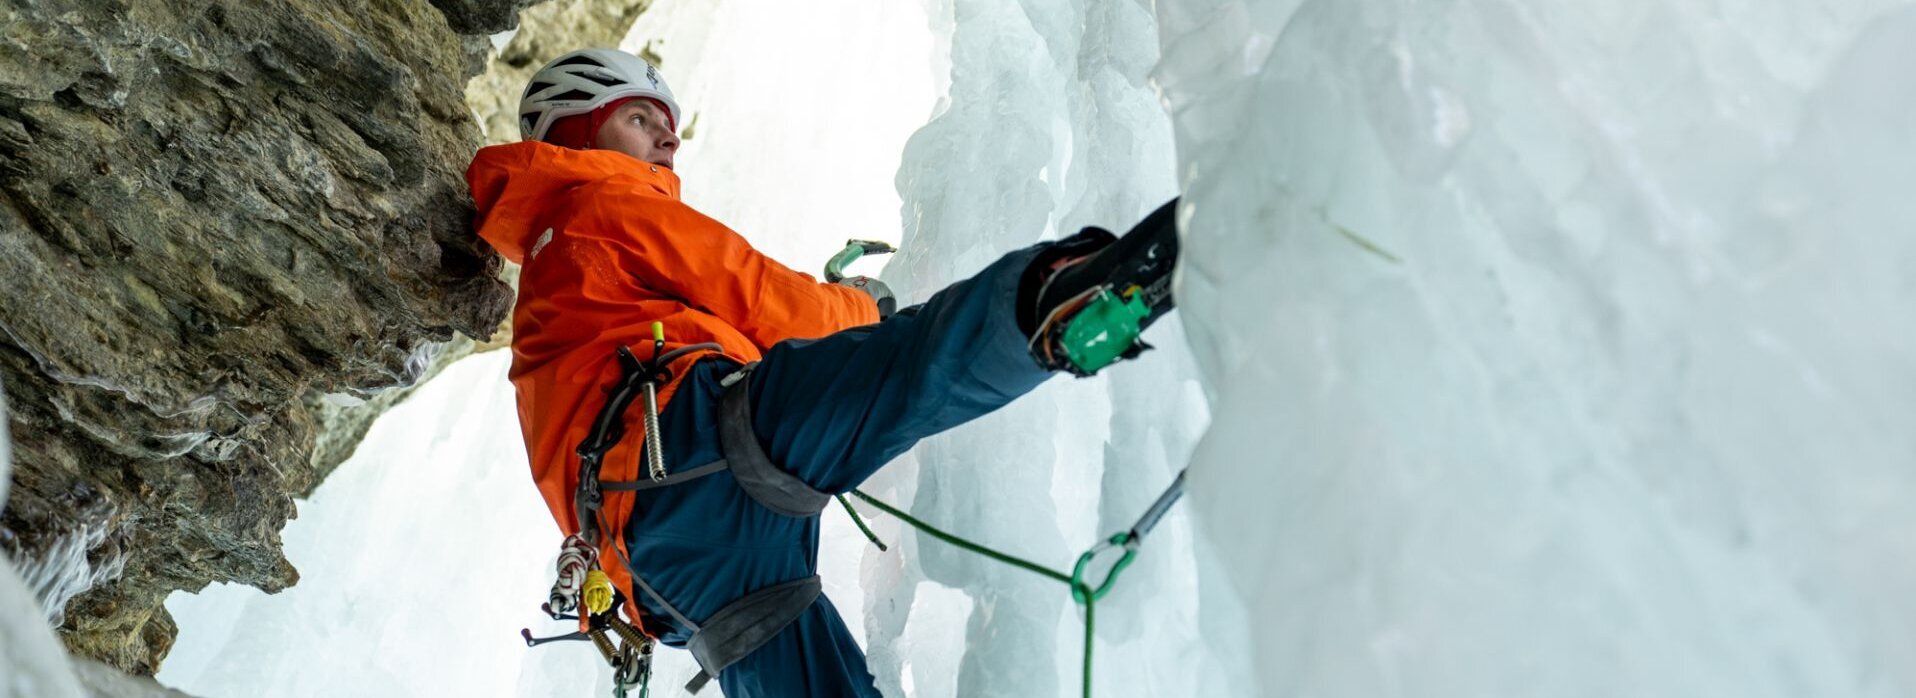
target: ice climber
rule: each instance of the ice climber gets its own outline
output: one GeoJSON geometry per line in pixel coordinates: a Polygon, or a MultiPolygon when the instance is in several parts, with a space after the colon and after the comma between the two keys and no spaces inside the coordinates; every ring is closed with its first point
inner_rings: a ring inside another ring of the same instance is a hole
{"type": "Polygon", "coordinates": [[[736,232],[682,203],[674,164],[682,113],[655,67],[614,49],[587,49],[563,55],[534,74],[519,105],[523,142],[481,149],[466,172],[482,237],[523,269],[513,319],[511,372],[533,475],[577,561],[600,568],[638,628],[668,646],[687,648],[729,696],[878,696],[864,656],[816,578],[820,510],[831,494],[847,492],[920,439],[992,412],[1063,370],[1083,375],[1144,348],[1133,333],[1172,308],[1168,281],[1178,248],[1172,201],[1120,238],[1096,227],[1010,253],[917,306],[896,311],[884,285],[862,277],[826,284],[764,256],[736,232]],[[613,402],[633,385],[638,373],[657,388],[657,433],[644,438],[646,414],[613,402]],[[587,441],[613,444],[590,469],[581,454],[587,441]],[[644,452],[655,438],[664,470],[654,473],[644,452]]]}

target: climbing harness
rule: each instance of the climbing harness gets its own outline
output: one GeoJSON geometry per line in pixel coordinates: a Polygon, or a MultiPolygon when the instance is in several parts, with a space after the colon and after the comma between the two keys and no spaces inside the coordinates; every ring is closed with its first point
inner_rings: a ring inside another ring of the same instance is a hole
{"type": "MultiPolygon", "coordinates": [[[[595,562],[599,542],[611,538],[601,520],[604,492],[635,492],[672,486],[727,471],[748,495],[771,511],[791,517],[815,517],[833,499],[772,464],[752,430],[749,376],[757,364],[748,364],[721,380],[718,428],[722,459],[673,472],[664,461],[658,426],[657,386],[671,380],[667,365],[693,351],[720,349],[716,344],[693,345],[663,353],[663,327],[654,322],[654,360],[640,363],[625,346],[617,350],[623,373],[579,450],[582,473],[575,498],[582,534],[568,538],[561,551],[556,582],[545,610],[556,619],[585,617],[586,631],[552,638],[536,638],[522,630],[529,647],[557,640],[589,639],[598,647],[615,670],[617,696],[636,686],[647,694],[653,641],[616,616],[625,596],[611,585],[595,562]],[[600,480],[601,460],[623,437],[623,412],[643,395],[647,477],[632,481],[600,480]],[[580,616],[563,615],[574,608],[583,608],[580,616]],[[595,594],[595,580],[603,590],[595,594]],[[602,624],[606,632],[594,632],[602,624]]],[[[692,634],[686,645],[703,671],[685,687],[695,693],[728,666],[759,648],[801,615],[823,592],[817,575],[762,588],[729,603],[703,621],[694,621],[657,593],[624,552],[618,550],[636,589],[692,634]]]]}
{"type": "MultiPolygon", "coordinates": [[[[529,648],[557,641],[590,641],[614,670],[614,696],[624,698],[636,687],[641,698],[648,695],[655,638],[618,616],[625,599],[600,566],[599,545],[615,539],[603,520],[604,492],[644,489],[634,482],[602,481],[600,475],[604,458],[624,437],[624,414],[632,402],[643,397],[644,451],[649,479],[640,483],[664,484],[668,478],[658,426],[657,387],[671,380],[670,363],[697,351],[723,351],[719,345],[711,343],[691,345],[666,352],[662,323],[653,323],[653,350],[650,362],[639,360],[627,346],[616,350],[622,374],[577,450],[581,475],[573,498],[580,532],[564,539],[556,564],[556,579],[542,610],[553,619],[579,621],[581,630],[553,637],[535,638],[527,628],[520,631],[529,648]]],[[[627,560],[621,560],[637,581],[637,573],[627,560]]]]}
{"type": "MultiPolygon", "coordinates": [[[[718,430],[722,459],[670,474],[659,480],[602,483],[607,490],[635,491],[666,487],[728,471],[741,488],[759,504],[776,513],[799,518],[815,516],[831,501],[831,497],[772,464],[752,430],[749,375],[757,367],[754,362],[721,379],[718,430]]],[[[655,591],[633,566],[628,565],[636,588],[692,633],[686,645],[703,671],[686,686],[695,693],[727,667],[759,648],[799,617],[823,592],[817,575],[789,581],[754,591],[725,605],[704,621],[693,621],[655,591]]]]}
{"type": "MultiPolygon", "coordinates": [[[[1073,600],[1085,608],[1084,647],[1082,665],[1082,693],[1085,698],[1092,696],[1092,655],[1095,633],[1095,603],[1111,591],[1120,575],[1134,560],[1145,538],[1183,495],[1185,472],[1181,470],[1168,487],[1130,529],[1113,535],[1080,555],[1069,575],[1042,565],[1001,551],[940,529],[860,490],[852,490],[855,496],[930,536],[959,548],[1066,584],[1071,590],[1073,600]],[[1094,560],[1108,552],[1118,550],[1123,552],[1104,574],[1103,581],[1094,584],[1087,572],[1094,560]]],[[[872,542],[882,551],[885,547],[853,511],[853,519],[872,542]]]]}
{"type": "Polygon", "coordinates": [[[631,403],[641,395],[645,398],[643,423],[646,429],[644,447],[649,475],[654,482],[664,480],[666,471],[658,429],[657,387],[671,380],[670,364],[677,359],[697,351],[722,351],[722,347],[714,342],[691,345],[666,352],[662,323],[654,322],[652,327],[654,336],[653,358],[649,363],[638,360],[628,347],[622,346],[616,351],[622,374],[594,422],[592,429],[576,450],[580,460],[580,476],[574,501],[579,529],[590,543],[601,544],[599,515],[603,505],[603,493],[608,489],[599,477],[604,456],[617,445],[624,435],[624,413],[631,403]]]}

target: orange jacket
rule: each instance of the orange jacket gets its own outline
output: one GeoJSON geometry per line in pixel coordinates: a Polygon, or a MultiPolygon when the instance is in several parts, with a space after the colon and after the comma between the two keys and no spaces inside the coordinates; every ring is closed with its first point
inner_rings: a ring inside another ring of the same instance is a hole
{"type": "MultiPolygon", "coordinates": [[[[728,357],[744,362],[759,360],[764,349],[785,339],[817,337],[879,320],[874,301],[861,291],[821,282],[762,255],[737,233],[679,201],[680,182],[673,172],[613,151],[568,149],[539,142],[523,142],[480,149],[466,173],[472,197],[478,208],[478,233],[510,260],[523,265],[513,319],[511,380],[516,387],[519,414],[534,480],[564,534],[578,533],[573,504],[579,465],[575,451],[620,373],[614,350],[624,344],[642,359],[651,357],[651,322],[663,322],[668,349],[715,341],[728,357]]],[[[636,404],[627,412],[625,437],[603,460],[602,479],[631,481],[641,476],[642,408],[636,404]]],[[[630,580],[613,546],[623,546],[622,531],[614,531],[601,551],[604,570],[630,598],[630,580]]],[[[605,520],[622,529],[634,503],[630,493],[606,492],[605,520]]],[[[674,380],[660,390],[661,405],[674,393],[678,378],[703,352],[673,363],[674,380]]]]}

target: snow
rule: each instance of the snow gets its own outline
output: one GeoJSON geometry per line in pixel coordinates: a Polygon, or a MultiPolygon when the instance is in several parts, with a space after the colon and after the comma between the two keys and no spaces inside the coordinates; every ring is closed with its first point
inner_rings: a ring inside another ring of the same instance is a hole
{"type": "MultiPolygon", "coordinates": [[[[680,158],[687,199],[794,267],[812,272],[848,237],[902,241],[882,278],[916,301],[1012,249],[1097,224],[1120,230],[1181,189],[1186,243],[1178,311],[1147,336],[1160,349],[1090,380],[1057,379],[1001,412],[929,440],[875,476],[866,489],[946,528],[1062,569],[1097,539],[1128,527],[1187,461],[1192,486],[1097,613],[1097,695],[1450,696],[1898,696],[1916,693],[1916,547],[1912,288],[1916,90],[1908,80],[1916,13],[1906,2],[1532,2],[932,0],[904,3],[661,0],[645,13],[624,48],[655,51],[696,124],[680,158]]],[[[607,678],[590,648],[565,644],[527,653],[513,633],[538,617],[557,535],[527,479],[501,353],[465,360],[385,417],[284,534],[305,581],[277,597],[226,587],[170,601],[183,633],[161,679],[205,695],[605,695],[607,678]]],[[[863,636],[878,683],[889,696],[1076,695],[1083,615],[1059,584],[955,550],[872,516],[891,553],[872,548],[832,509],[821,561],[829,595],[863,636]]],[[[668,650],[655,695],[676,696],[690,660],[668,650]]]]}

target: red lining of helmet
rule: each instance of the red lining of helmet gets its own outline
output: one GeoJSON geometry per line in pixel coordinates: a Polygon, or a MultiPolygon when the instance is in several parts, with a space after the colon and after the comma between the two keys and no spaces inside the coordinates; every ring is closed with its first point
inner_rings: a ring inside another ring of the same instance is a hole
{"type": "Polygon", "coordinates": [[[662,101],[649,97],[629,96],[613,100],[587,113],[571,115],[555,120],[548,128],[543,141],[556,145],[577,149],[590,149],[594,147],[596,134],[613,112],[619,107],[635,99],[643,99],[653,102],[666,115],[669,127],[676,134],[677,128],[671,110],[662,101]]]}

